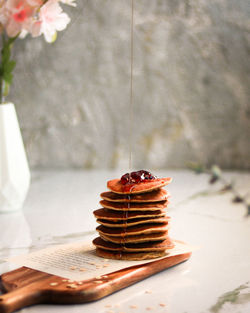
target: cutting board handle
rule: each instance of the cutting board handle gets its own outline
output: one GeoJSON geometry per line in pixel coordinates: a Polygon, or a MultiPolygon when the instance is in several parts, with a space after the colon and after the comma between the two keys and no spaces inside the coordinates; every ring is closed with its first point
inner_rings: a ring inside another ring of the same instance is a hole
{"type": "Polygon", "coordinates": [[[42,291],[34,288],[36,286],[29,285],[27,286],[21,287],[2,295],[0,295],[0,313],[10,313],[26,306],[41,303],[44,297],[44,295],[42,291]]]}

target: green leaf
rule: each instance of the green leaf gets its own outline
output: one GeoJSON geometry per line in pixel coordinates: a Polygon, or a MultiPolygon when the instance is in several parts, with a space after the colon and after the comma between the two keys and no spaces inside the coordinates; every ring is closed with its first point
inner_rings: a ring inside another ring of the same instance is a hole
{"type": "Polygon", "coordinates": [[[17,63],[13,60],[11,60],[11,52],[12,46],[15,40],[19,35],[19,34],[16,36],[11,38],[5,37],[3,34],[2,40],[3,38],[2,45],[1,53],[0,72],[0,97],[5,96],[7,95],[9,91],[9,87],[12,82],[13,78],[13,74],[12,73],[17,63]]]}
{"type": "Polygon", "coordinates": [[[13,71],[16,65],[16,62],[12,60],[8,62],[7,61],[5,68],[5,73],[9,74],[10,73],[13,71]]]}
{"type": "Polygon", "coordinates": [[[11,84],[13,79],[13,77],[12,73],[8,73],[4,72],[3,78],[5,82],[8,82],[6,83],[11,84]]]}
{"type": "Polygon", "coordinates": [[[10,47],[4,47],[2,51],[2,63],[4,64],[9,61],[11,56],[11,52],[9,48],[10,47]]]}

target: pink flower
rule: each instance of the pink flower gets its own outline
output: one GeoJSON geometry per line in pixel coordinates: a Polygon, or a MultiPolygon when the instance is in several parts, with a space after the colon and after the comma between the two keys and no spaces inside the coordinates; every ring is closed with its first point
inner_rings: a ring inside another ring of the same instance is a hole
{"type": "Polygon", "coordinates": [[[26,29],[29,25],[31,18],[39,8],[43,2],[40,0],[8,0],[4,2],[4,4],[1,0],[0,17],[0,22],[4,27],[9,37],[14,37],[23,30],[21,29],[26,29]]]}
{"type": "Polygon", "coordinates": [[[9,37],[13,37],[19,34],[20,38],[24,38],[29,32],[34,38],[42,34],[44,35],[46,41],[51,42],[56,39],[57,32],[65,29],[70,20],[67,14],[63,12],[59,2],[72,6],[76,6],[75,0],[0,0],[0,34],[4,29],[9,37]]]}
{"type": "Polygon", "coordinates": [[[42,6],[39,12],[39,16],[38,20],[34,23],[32,27],[31,32],[33,36],[37,36],[38,33],[44,35],[46,41],[49,42],[53,42],[56,38],[57,31],[61,31],[66,28],[66,27],[70,21],[70,19],[67,14],[63,12],[58,2],[60,2],[57,0],[49,0],[42,6]]]}

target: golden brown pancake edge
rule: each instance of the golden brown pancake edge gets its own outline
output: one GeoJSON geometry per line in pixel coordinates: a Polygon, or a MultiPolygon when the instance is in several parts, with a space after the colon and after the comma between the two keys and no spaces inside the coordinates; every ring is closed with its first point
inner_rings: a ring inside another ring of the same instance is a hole
{"type": "Polygon", "coordinates": [[[167,217],[167,216],[163,217],[154,217],[146,219],[145,218],[141,218],[125,221],[127,222],[121,221],[120,223],[116,222],[106,221],[102,219],[97,219],[97,223],[98,223],[107,227],[124,228],[124,227],[129,228],[132,226],[145,224],[154,223],[163,223],[169,220],[167,217]]]}
{"type": "Polygon", "coordinates": [[[166,200],[170,197],[170,193],[166,190],[162,188],[160,188],[150,192],[137,194],[132,195],[131,194],[129,198],[128,195],[115,193],[111,191],[104,192],[100,194],[101,198],[108,201],[115,202],[129,202],[129,203],[133,202],[137,203],[152,202],[158,202],[166,200]]]}
{"type": "Polygon", "coordinates": [[[168,234],[168,230],[160,232],[148,234],[144,234],[128,236],[127,237],[111,236],[104,234],[100,234],[100,237],[107,241],[120,244],[125,243],[134,243],[151,242],[155,242],[164,240],[168,234]]]}
{"type": "Polygon", "coordinates": [[[164,251],[144,252],[116,252],[104,250],[100,248],[96,248],[96,254],[101,257],[108,259],[125,260],[146,260],[153,259],[165,256],[168,254],[164,251]]]}
{"type": "Polygon", "coordinates": [[[157,251],[164,251],[168,249],[172,249],[174,247],[174,243],[173,242],[169,237],[165,238],[165,240],[157,242],[158,243],[152,242],[148,242],[133,244],[125,244],[127,243],[121,244],[117,244],[109,242],[104,240],[100,237],[98,237],[93,240],[93,244],[97,247],[105,250],[112,251],[132,252],[136,252],[157,251]]]}
{"type": "Polygon", "coordinates": [[[112,210],[104,208],[100,208],[102,209],[95,210],[93,213],[96,219],[113,220],[117,220],[115,221],[130,219],[141,218],[158,217],[167,215],[165,210],[147,211],[128,211],[127,214],[124,214],[124,211],[112,210]]]}
{"type": "Polygon", "coordinates": [[[132,235],[145,234],[163,231],[165,231],[169,229],[169,225],[167,221],[166,223],[158,224],[147,224],[143,226],[139,225],[132,226],[129,228],[124,230],[124,228],[112,228],[101,225],[96,228],[97,231],[101,234],[112,236],[116,236],[121,237],[119,236],[124,236],[124,237],[132,235]]]}
{"type": "Polygon", "coordinates": [[[132,211],[150,211],[161,210],[167,208],[169,201],[167,200],[160,202],[155,202],[149,203],[151,202],[145,203],[124,203],[110,202],[106,200],[102,200],[99,202],[102,207],[109,209],[121,211],[127,210],[132,211]]]}

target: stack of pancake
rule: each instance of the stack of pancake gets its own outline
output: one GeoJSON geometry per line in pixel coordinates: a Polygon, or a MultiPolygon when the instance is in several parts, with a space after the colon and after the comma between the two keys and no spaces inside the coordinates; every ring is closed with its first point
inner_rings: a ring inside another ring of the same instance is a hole
{"type": "Polygon", "coordinates": [[[99,256],[110,259],[139,260],[158,258],[165,255],[167,250],[175,247],[168,235],[169,225],[169,218],[166,214],[165,208],[167,209],[169,193],[161,187],[171,183],[171,178],[155,179],[132,184],[124,185],[119,179],[115,179],[108,182],[107,186],[111,191],[101,193],[101,202],[102,208],[93,212],[99,225],[96,229],[100,235],[92,241],[96,247],[96,251],[99,256]]]}

